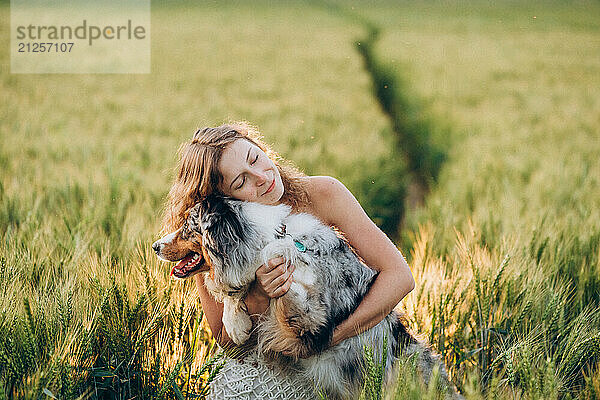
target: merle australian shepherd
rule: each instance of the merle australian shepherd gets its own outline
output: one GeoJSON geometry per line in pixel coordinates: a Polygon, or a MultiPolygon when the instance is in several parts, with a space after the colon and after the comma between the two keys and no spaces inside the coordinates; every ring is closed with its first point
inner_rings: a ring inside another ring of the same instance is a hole
{"type": "Polygon", "coordinates": [[[394,363],[399,357],[413,356],[424,380],[428,382],[436,368],[450,398],[460,398],[449,380],[443,364],[428,346],[415,339],[407,330],[396,312],[391,312],[377,325],[332,347],[329,346],[335,327],[352,313],[369,289],[376,276],[376,272],[363,263],[340,234],[307,213],[293,214],[287,205],[270,206],[215,196],[210,196],[190,209],[183,227],[155,242],[152,247],[160,257],[169,261],[181,261],[171,270],[174,277],[185,278],[197,272],[206,272],[205,283],[212,295],[224,304],[223,323],[230,338],[237,344],[245,343],[250,337],[252,324],[243,300],[255,278],[256,269],[271,258],[281,257],[295,266],[292,285],[286,294],[271,301],[269,309],[259,322],[255,330],[258,350],[283,364],[291,364],[329,398],[357,398],[363,382],[365,366],[365,346],[371,346],[377,359],[386,359],[385,371],[386,379],[391,376],[394,363]]]}

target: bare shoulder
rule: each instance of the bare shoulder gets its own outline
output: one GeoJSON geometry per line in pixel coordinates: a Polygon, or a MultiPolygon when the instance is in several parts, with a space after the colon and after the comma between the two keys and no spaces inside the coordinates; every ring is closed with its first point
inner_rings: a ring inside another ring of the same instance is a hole
{"type": "Polygon", "coordinates": [[[363,211],[355,198],[342,182],[330,176],[312,176],[307,178],[308,182],[307,189],[310,198],[310,202],[306,211],[320,218],[322,221],[331,225],[340,225],[340,217],[343,219],[345,212],[349,211],[357,208],[363,211]]]}
{"type": "Polygon", "coordinates": [[[335,178],[328,176],[311,176],[307,177],[308,181],[308,191],[312,201],[318,201],[321,199],[333,196],[339,195],[341,191],[347,190],[343,183],[335,178]]]}
{"type": "Polygon", "coordinates": [[[347,240],[369,266],[379,271],[390,270],[398,271],[398,267],[405,271],[410,271],[400,252],[384,232],[379,229],[368,216],[353,194],[337,179],[325,176],[310,177],[307,187],[311,201],[307,211],[317,217],[326,224],[335,226],[343,232],[347,240]]]}

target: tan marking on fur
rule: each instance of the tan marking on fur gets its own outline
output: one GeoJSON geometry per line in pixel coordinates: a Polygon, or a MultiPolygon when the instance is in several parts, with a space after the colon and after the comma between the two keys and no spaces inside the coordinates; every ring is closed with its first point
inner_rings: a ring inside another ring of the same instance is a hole
{"type": "Polygon", "coordinates": [[[199,254],[204,259],[204,264],[198,272],[210,271],[211,279],[214,278],[214,275],[210,258],[202,245],[202,236],[196,233],[194,235],[193,240],[186,240],[181,237],[181,229],[170,243],[164,243],[161,252],[161,257],[173,262],[176,262],[181,260],[187,256],[192,252],[199,254]]]}
{"type": "Polygon", "coordinates": [[[308,352],[307,351],[302,344],[299,338],[304,332],[298,325],[294,326],[292,318],[295,316],[289,316],[284,299],[277,299],[275,302],[275,316],[278,323],[279,331],[279,335],[274,338],[270,344],[270,350],[283,353],[296,359],[301,357],[308,352]]]}
{"type": "MultiPolygon", "coordinates": [[[[261,351],[270,351],[287,355],[296,359],[304,357],[311,356],[310,351],[299,338],[308,331],[312,331],[325,323],[325,310],[312,310],[309,316],[301,310],[296,310],[294,304],[298,300],[293,298],[294,293],[289,293],[275,300],[268,317],[259,326],[261,333],[259,336],[261,351]]],[[[314,294],[314,289],[310,286],[301,284],[309,294],[314,294]]]]}
{"type": "Polygon", "coordinates": [[[202,255],[208,267],[209,275],[210,279],[213,280],[214,280],[214,269],[211,260],[207,251],[203,246],[201,249],[202,255]]]}
{"type": "Polygon", "coordinates": [[[161,251],[161,256],[166,259],[170,261],[178,261],[182,259],[186,256],[192,251],[193,246],[192,242],[181,239],[180,234],[177,234],[173,240],[169,243],[165,243],[161,251]]]}

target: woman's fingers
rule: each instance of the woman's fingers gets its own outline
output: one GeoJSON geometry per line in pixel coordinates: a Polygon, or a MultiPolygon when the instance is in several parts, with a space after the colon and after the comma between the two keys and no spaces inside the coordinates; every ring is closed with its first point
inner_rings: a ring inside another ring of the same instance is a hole
{"type": "Polygon", "coordinates": [[[282,296],[288,291],[291,286],[293,282],[293,278],[290,273],[289,278],[285,280],[283,284],[279,286],[273,291],[273,296],[271,297],[276,298],[282,296]]]}
{"type": "Polygon", "coordinates": [[[284,284],[280,286],[278,290],[280,290],[282,291],[281,295],[285,294],[290,288],[292,283],[293,283],[293,277],[291,273],[290,271],[290,273],[284,284]]]}
{"type": "Polygon", "coordinates": [[[269,260],[268,259],[267,268],[267,272],[269,272],[275,269],[280,266],[285,266],[285,261],[283,257],[279,257],[277,258],[273,258],[269,260]]]}
{"type": "MultiPolygon", "coordinates": [[[[295,267],[291,266],[290,267],[285,269],[282,273],[274,277],[269,286],[275,289],[285,284],[291,278],[294,268],[295,267]]],[[[276,268],[279,270],[280,267],[276,268]]]]}
{"type": "Polygon", "coordinates": [[[293,265],[287,267],[283,258],[270,259],[266,265],[263,265],[257,269],[256,274],[257,280],[262,289],[270,297],[274,298],[285,294],[291,285],[292,281],[292,274],[295,268],[293,265]]]}
{"type": "Polygon", "coordinates": [[[285,271],[285,261],[282,257],[270,259],[267,263],[262,265],[257,269],[256,274],[257,278],[264,281],[268,279],[269,281],[275,276],[279,275],[285,271]],[[274,273],[280,266],[281,268],[280,273],[274,273]]]}
{"type": "Polygon", "coordinates": [[[271,260],[266,264],[261,265],[256,272],[256,276],[260,283],[264,285],[268,285],[276,278],[286,272],[287,268],[285,264],[281,258],[282,262],[276,264],[272,267],[271,260]]]}

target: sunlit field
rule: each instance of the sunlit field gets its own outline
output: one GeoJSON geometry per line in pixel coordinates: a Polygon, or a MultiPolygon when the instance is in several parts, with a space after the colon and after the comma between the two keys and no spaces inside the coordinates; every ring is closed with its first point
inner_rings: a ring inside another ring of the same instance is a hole
{"type": "Polygon", "coordinates": [[[417,331],[424,333],[444,357],[467,393],[471,381],[476,393],[485,392],[488,398],[564,398],[572,396],[599,397],[598,371],[593,366],[598,357],[600,339],[597,306],[600,299],[600,181],[600,97],[595,89],[600,86],[600,21],[598,4],[542,4],[527,6],[514,3],[504,5],[408,4],[402,7],[358,7],[358,11],[379,25],[383,33],[377,45],[378,56],[395,65],[439,125],[452,126],[448,159],[424,209],[412,213],[409,232],[416,232],[411,242],[413,271],[417,277],[418,287],[402,304],[417,331]],[[466,378],[475,370],[476,380],[466,378]]]}
{"type": "MultiPolygon", "coordinates": [[[[591,399],[600,398],[600,210],[600,6],[596,3],[493,4],[413,3],[351,2],[173,4],[152,6],[152,74],[142,75],[93,74],[69,75],[10,74],[9,45],[10,9],[0,4],[0,277],[0,398],[190,398],[204,395],[220,363],[192,283],[170,279],[170,266],[156,259],[149,245],[159,236],[162,207],[173,176],[178,146],[198,128],[244,119],[257,126],[277,151],[309,174],[335,175],[350,188],[376,222],[385,227],[408,259],[418,286],[398,307],[405,312],[412,329],[442,355],[455,383],[467,399],[591,399]],[[366,22],[380,29],[372,54],[402,85],[402,94],[425,119],[445,157],[438,176],[431,180],[422,206],[404,202],[411,180],[400,144],[394,145],[393,123],[381,107],[356,42],[366,35],[366,22]],[[390,224],[390,218],[404,214],[403,220],[390,224]],[[400,214],[389,208],[400,205],[400,214]]],[[[439,388],[422,386],[409,360],[399,367],[396,382],[383,390],[376,385],[376,367],[367,378],[363,399],[443,399],[439,388]]]]}

